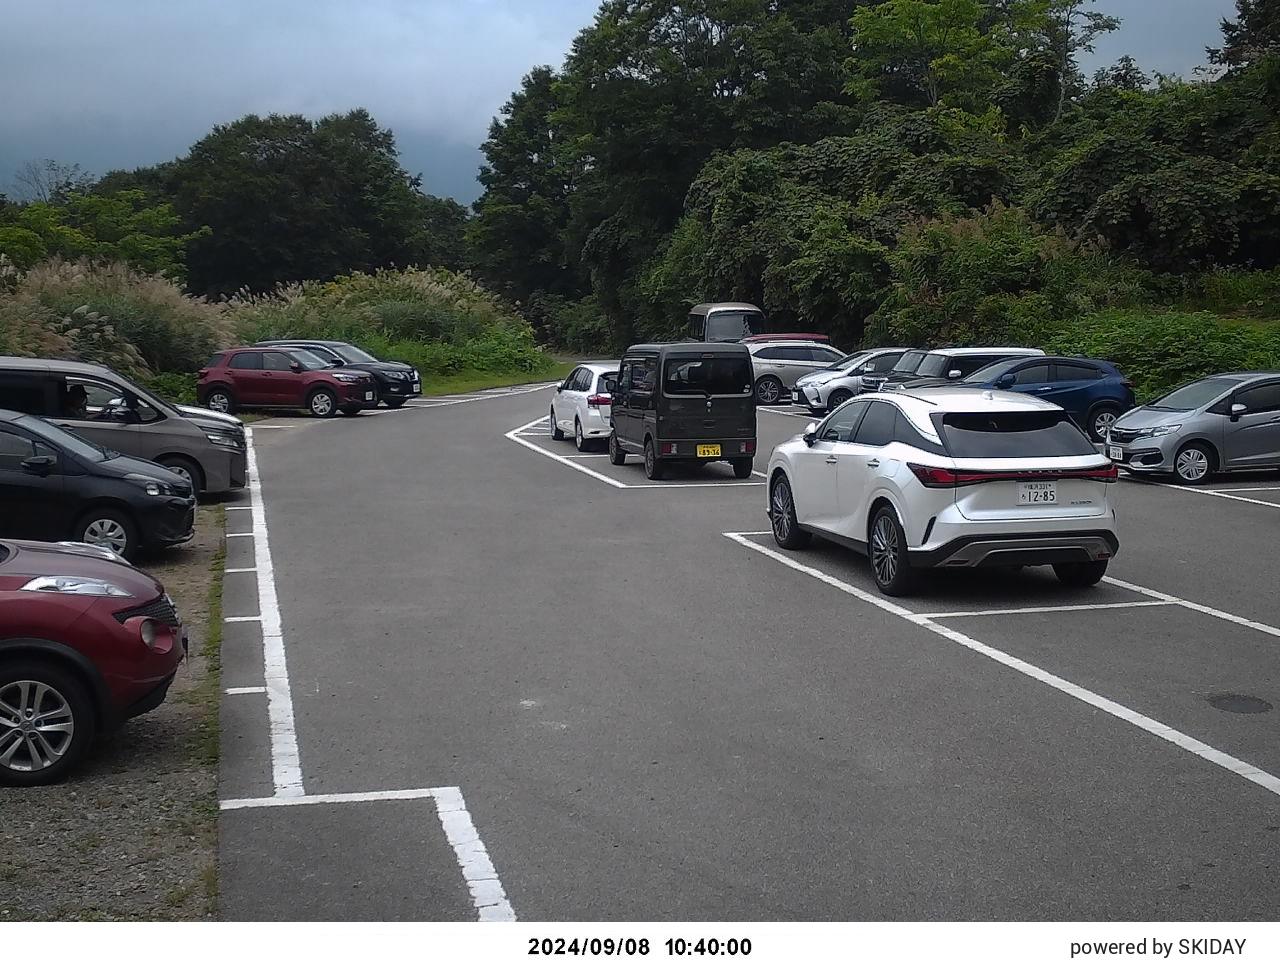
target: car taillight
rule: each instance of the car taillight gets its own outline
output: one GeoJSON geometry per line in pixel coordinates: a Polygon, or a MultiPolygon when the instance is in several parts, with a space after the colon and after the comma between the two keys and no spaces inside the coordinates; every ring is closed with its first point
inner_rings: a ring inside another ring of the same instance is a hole
{"type": "Polygon", "coordinates": [[[743,454],[750,454],[754,455],[756,447],[756,442],[753,440],[741,441],[739,447],[739,452],[743,454]]]}
{"type": "Polygon", "coordinates": [[[965,486],[989,482],[1010,481],[1033,481],[1078,479],[1114,482],[1118,481],[1118,468],[1114,463],[1104,467],[1075,470],[991,471],[958,471],[947,468],[909,463],[908,467],[923,486],[934,488],[965,486]]]}
{"type": "Polygon", "coordinates": [[[594,407],[607,406],[611,405],[611,395],[607,394],[593,395],[587,398],[587,403],[589,407],[594,407]]]}

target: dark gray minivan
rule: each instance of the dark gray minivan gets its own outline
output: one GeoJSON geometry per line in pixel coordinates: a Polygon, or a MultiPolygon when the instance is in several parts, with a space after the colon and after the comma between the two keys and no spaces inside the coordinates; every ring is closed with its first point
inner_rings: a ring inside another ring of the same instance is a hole
{"type": "Polygon", "coordinates": [[[611,405],[612,431],[609,438],[609,458],[614,465],[624,464],[628,453],[643,456],[646,477],[661,480],[667,463],[728,461],[739,479],[751,477],[756,446],[756,419],[753,369],[749,350],[739,343],[696,343],[636,344],[624,353],[611,405]]]}
{"type": "Polygon", "coordinates": [[[106,449],[163,465],[187,479],[196,493],[218,493],[246,485],[246,444],[244,427],[236,417],[197,408],[174,405],[102,365],[76,362],[0,356],[0,408],[41,417],[106,449]]]}

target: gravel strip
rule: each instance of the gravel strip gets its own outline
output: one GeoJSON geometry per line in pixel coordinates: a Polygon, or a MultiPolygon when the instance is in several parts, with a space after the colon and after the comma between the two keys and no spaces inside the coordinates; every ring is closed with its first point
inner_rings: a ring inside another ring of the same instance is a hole
{"type": "Polygon", "coordinates": [[[180,669],[164,705],[129,722],[109,739],[96,744],[83,765],[65,783],[43,788],[0,789],[0,920],[77,920],[100,919],[169,920],[214,919],[217,903],[217,676],[205,656],[212,570],[224,544],[222,507],[202,506],[199,512],[195,538],[186,544],[142,559],[140,565],[164,583],[189,628],[191,657],[180,669]]]}

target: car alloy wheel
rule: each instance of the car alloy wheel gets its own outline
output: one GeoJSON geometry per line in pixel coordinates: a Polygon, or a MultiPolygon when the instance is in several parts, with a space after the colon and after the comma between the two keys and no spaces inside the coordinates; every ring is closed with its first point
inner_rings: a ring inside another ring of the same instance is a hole
{"type": "Polygon", "coordinates": [[[331,395],[324,391],[320,391],[313,395],[310,402],[310,408],[313,415],[323,418],[330,416],[333,410],[333,399],[331,395]]]}
{"type": "Polygon", "coordinates": [[[898,554],[898,533],[891,517],[886,513],[882,513],[877,519],[873,528],[870,547],[871,561],[875,576],[879,584],[890,584],[897,578],[899,561],[898,554]]]}
{"type": "Polygon", "coordinates": [[[47,769],[62,759],[73,741],[75,733],[75,720],[71,706],[60,692],[48,684],[34,680],[21,679],[9,683],[0,689],[0,765],[10,772],[33,773],[47,769]]]}
{"type": "Polygon", "coordinates": [[[215,412],[226,413],[230,413],[232,404],[230,396],[222,391],[215,391],[208,396],[207,401],[207,407],[215,412]]]}
{"type": "Polygon", "coordinates": [[[1179,451],[1175,463],[1175,469],[1180,479],[1190,483],[1197,483],[1205,479],[1210,469],[1208,454],[1201,448],[1196,446],[1191,446],[1179,451]]]}
{"type": "Polygon", "coordinates": [[[1117,419],[1117,415],[1113,410],[1102,410],[1095,414],[1092,424],[1092,436],[1094,440],[1100,442],[1106,440],[1112,427],[1117,419]]]}
{"type": "Polygon", "coordinates": [[[106,546],[119,556],[124,556],[128,549],[128,532],[120,522],[110,517],[100,517],[89,522],[84,531],[83,542],[99,546],[106,546]]]}
{"type": "Polygon", "coordinates": [[[586,442],[580,422],[575,417],[575,446],[580,453],[586,449],[586,442]]]}
{"type": "Polygon", "coordinates": [[[772,511],[772,526],[775,537],[780,543],[788,540],[792,531],[791,517],[792,503],[792,497],[789,485],[783,481],[775,484],[771,499],[772,511]]]}
{"type": "Polygon", "coordinates": [[[781,394],[781,383],[775,378],[767,377],[758,382],[756,389],[757,401],[763,405],[772,405],[777,403],[781,394]]]}

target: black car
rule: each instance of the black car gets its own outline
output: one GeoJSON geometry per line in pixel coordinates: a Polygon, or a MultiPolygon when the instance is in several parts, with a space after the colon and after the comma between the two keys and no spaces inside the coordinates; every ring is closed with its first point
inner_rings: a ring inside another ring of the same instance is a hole
{"type": "Polygon", "coordinates": [[[305,349],[335,366],[355,369],[369,372],[374,378],[379,400],[392,408],[398,408],[413,396],[420,395],[422,390],[420,371],[408,364],[392,361],[381,361],[350,343],[326,340],[290,339],[262,341],[254,345],[260,347],[275,346],[305,349]]]}
{"type": "Polygon", "coordinates": [[[190,483],[161,465],[115,453],[34,416],[0,410],[0,537],[49,541],[73,540],[101,545],[130,560],[143,548],[183,543],[193,537],[196,501],[190,483]]]}
{"type": "Polygon", "coordinates": [[[632,345],[624,354],[611,405],[610,461],[616,465],[624,464],[628,453],[642,455],[647,478],[661,480],[666,463],[728,461],[738,479],[751,477],[756,446],[755,388],[751,356],[746,346],[740,344],[694,343],[632,345]]]}

